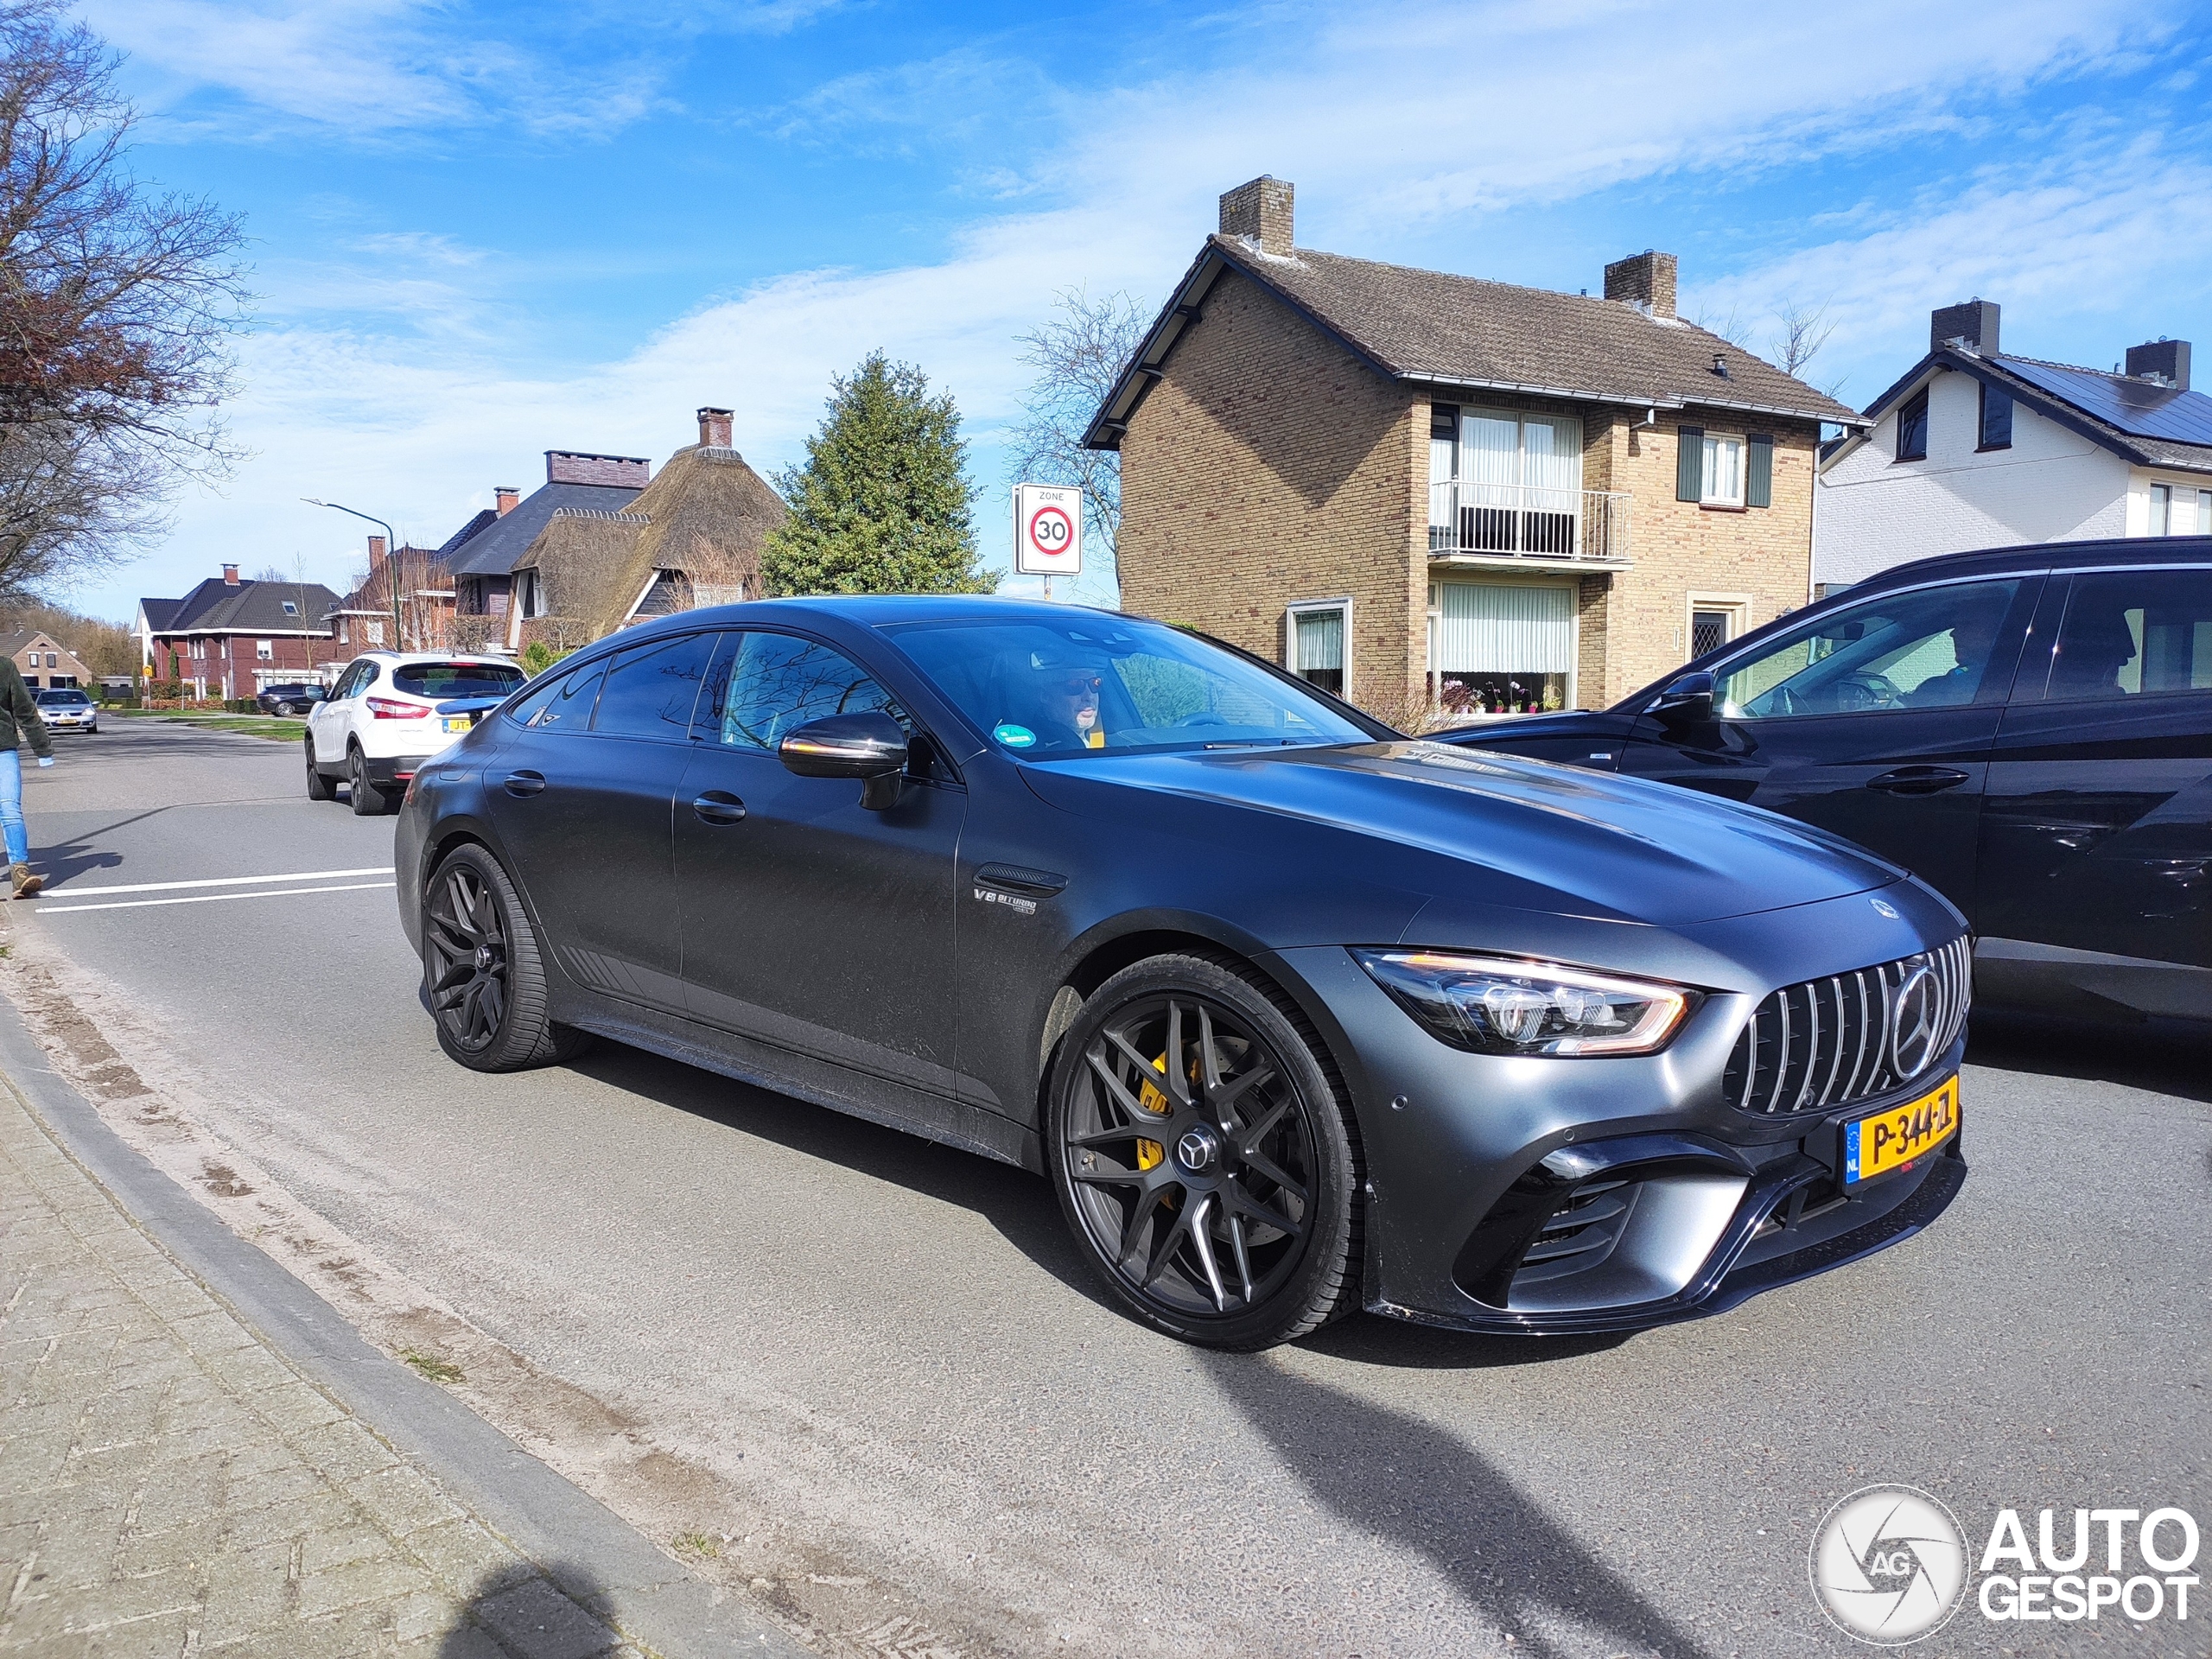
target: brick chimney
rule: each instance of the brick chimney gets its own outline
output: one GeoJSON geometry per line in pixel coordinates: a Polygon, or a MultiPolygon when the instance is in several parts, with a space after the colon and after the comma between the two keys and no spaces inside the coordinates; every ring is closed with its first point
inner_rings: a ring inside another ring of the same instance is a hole
{"type": "Polygon", "coordinates": [[[548,483],[602,486],[641,489],[650,481],[651,466],[649,459],[562,451],[546,451],[548,483]]]}
{"type": "Polygon", "coordinates": [[[234,587],[241,585],[238,565],[234,563],[226,563],[221,566],[222,578],[226,585],[234,587]]]}
{"type": "Polygon", "coordinates": [[[383,566],[386,556],[386,541],[385,537],[378,535],[370,535],[367,539],[369,565],[372,573],[383,566]]]}
{"type": "Polygon", "coordinates": [[[699,444],[702,447],[727,448],[733,447],[733,412],[729,409],[702,407],[696,410],[699,431],[699,444]]]}
{"type": "Polygon", "coordinates": [[[1677,283],[1677,260],[1675,255],[1649,250],[1604,266],[1604,298],[1636,303],[1654,317],[1669,319],[1676,317],[1677,283]]]}
{"type": "Polygon", "coordinates": [[[2190,343],[2184,340],[2162,340],[2127,348],[2124,365],[2128,378],[2156,378],[2177,389],[2185,391],[2190,388],[2190,343]]]}
{"type": "Polygon", "coordinates": [[[1999,352],[2000,306],[1997,303],[1976,299],[1937,309],[1931,313],[1930,350],[1955,344],[1983,357],[1993,356],[1999,352]]]}
{"type": "Polygon", "coordinates": [[[519,490],[515,486],[494,486],[495,504],[498,515],[503,517],[514,509],[519,499],[519,490]]]}
{"type": "Polygon", "coordinates": [[[1219,229],[1222,235],[1240,237],[1256,244],[1263,253],[1288,257],[1294,251],[1294,185],[1263,175],[1219,196],[1219,229]]]}

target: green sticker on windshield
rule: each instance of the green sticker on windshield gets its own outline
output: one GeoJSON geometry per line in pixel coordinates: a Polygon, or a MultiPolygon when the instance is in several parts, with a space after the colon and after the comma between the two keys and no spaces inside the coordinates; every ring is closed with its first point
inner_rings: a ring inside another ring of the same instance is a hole
{"type": "Polygon", "coordinates": [[[1034,733],[1029,728],[1012,723],[1001,723],[994,729],[994,738],[1008,747],[1025,748],[1034,744],[1037,740],[1034,733]]]}

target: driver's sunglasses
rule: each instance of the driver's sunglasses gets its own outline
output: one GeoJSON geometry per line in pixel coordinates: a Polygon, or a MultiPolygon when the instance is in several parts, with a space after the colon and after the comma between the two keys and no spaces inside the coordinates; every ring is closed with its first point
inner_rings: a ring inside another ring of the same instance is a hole
{"type": "Polygon", "coordinates": [[[1095,675],[1081,675],[1070,677],[1062,683],[1061,689],[1065,695],[1076,696],[1095,692],[1100,688],[1101,677],[1095,675]]]}

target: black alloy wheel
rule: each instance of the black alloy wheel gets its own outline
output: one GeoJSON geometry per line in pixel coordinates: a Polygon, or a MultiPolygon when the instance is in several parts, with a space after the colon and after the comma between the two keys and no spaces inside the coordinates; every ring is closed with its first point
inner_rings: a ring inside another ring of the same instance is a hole
{"type": "Polygon", "coordinates": [[[316,761],[313,739],[310,734],[305,741],[304,747],[308,798],[312,801],[327,802],[336,798],[335,784],[321,772],[316,761]]]}
{"type": "Polygon", "coordinates": [[[450,1057],[475,1070],[490,1072],[512,1071],[568,1059],[588,1045],[588,1036],[547,1020],[547,985],[537,938],[510,879],[497,861],[480,847],[467,844],[443,860],[428,884],[423,921],[424,988],[441,1046],[450,1057]]]}
{"type": "Polygon", "coordinates": [[[384,793],[370,780],[365,755],[359,748],[354,747],[348,752],[348,783],[350,803],[353,812],[358,816],[377,816],[385,811],[386,803],[384,793]]]}
{"type": "Polygon", "coordinates": [[[1060,1046],[1049,1113],[1053,1178],[1069,1220],[1117,1300],[1151,1325],[1198,1344],[1235,1349],[1263,1348],[1308,1332],[1356,1306],[1358,1164],[1354,1129],[1313,1036],[1291,1004],[1237,970],[1198,957],[1166,957],[1139,963],[1110,979],[1090,999],[1060,1046]]]}

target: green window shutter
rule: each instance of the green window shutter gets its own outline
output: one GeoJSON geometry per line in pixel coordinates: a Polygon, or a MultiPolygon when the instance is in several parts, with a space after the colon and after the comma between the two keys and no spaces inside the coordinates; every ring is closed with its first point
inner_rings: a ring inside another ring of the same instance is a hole
{"type": "Polygon", "coordinates": [[[1770,434],[1752,434],[1748,437],[1745,498],[1748,507],[1767,508],[1772,505],[1772,474],[1774,440],[1770,434]]]}
{"type": "Polygon", "coordinates": [[[1702,498],[1702,456],[1704,433],[1701,428],[1685,425],[1678,428],[1679,443],[1677,480],[1677,499],[1695,503],[1702,498]]]}

